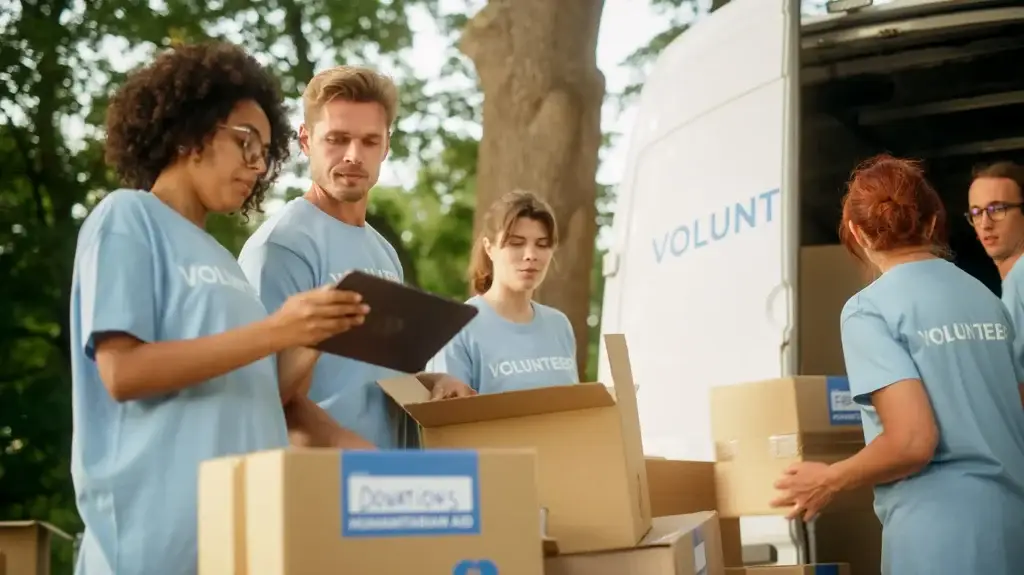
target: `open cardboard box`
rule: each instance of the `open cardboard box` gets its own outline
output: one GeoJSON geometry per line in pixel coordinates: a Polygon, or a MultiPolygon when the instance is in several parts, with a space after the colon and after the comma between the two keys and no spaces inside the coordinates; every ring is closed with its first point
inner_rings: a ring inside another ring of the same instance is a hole
{"type": "Polygon", "coordinates": [[[613,390],[601,383],[584,383],[436,401],[430,401],[429,391],[412,375],[379,381],[380,387],[420,425],[421,445],[426,449],[532,448],[537,449],[540,503],[548,509],[548,529],[563,554],[627,547],[637,544],[651,528],[651,514],[646,473],[634,387],[625,339],[620,333],[604,336],[614,386],[613,390]]]}

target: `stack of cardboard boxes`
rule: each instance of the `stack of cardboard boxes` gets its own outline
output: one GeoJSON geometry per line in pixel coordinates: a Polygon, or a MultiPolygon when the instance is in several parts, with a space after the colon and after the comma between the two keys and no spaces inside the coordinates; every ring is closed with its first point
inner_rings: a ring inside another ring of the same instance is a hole
{"type": "Polygon", "coordinates": [[[868,489],[840,495],[814,523],[816,559],[824,564],[809,566],[743,566],[743,550],[740,543],[740,518],[784,514],[786,510],[772,509],[769,504],[778,495],[772,485],[788,466],[797,461],[833,462],[853,455],[864,445],[860,411],[852,402],[841,348],[839,318],[844,303],[873,278],[839,246],[818,246],[802,248],[799,306],[800,370],[801,374],[831,374],[826,376],[803,376],[717,387],[711,393],[712,436],[715,442],[716,462],[675,461],[649,457],[647,467],[654,516],[714,508],[718,512],[727,572],[731,575],[748,574],[847,573],[854,575],[878,575],[880,571],[881,527],[872,508],[873,495],[868,489]]]}
{"type": "MultiPolygon", "coordinates": [[[[379,382],[384,391],[421,426],[422,451],[342,452],[331,450],[284,450],[205,462],[200,473],[199,526],[200,573],[204,575],[314,575],[343,572],[349,575],[378,575],[386,573],[509,575],[616,575],[630,573],[678,575],[724,575],[722,540],[714,508],[653,519],[627,345],[620,334],[605,339],[615,387],[590,383],[431,402],[426,389],[412,376],[379,382]]],[[[686,485],[674,487],[685,494],[686,485]]]]}
{"type": "MultiPolygon", "coordinates": [[[[673,461],[644,457],[633,380],[624,336],[611,334],[604,339],[614,386],[589,383],[430,402],[428,391],[412,376],[379,382],[384,392],[419,425],[422,450],[398,452],[339,452],[331,450],[285,450],[205,462],[200,474],[199,528],[200,575],[376,575],[398,573],[473,575],[691,575],[831,573],[860,575],[878,573],[878,559],[867,555],[878,534],[850,535],[847,518],[834,524],[843,533],[829,533],[824,518],[818,522],[819,558],[832,564],[790,567],[743,567],[739,516],[783,513],[767,506],[776,495],[771,485],[790,463],[801,460],[831,461],[850,454],[864,444],[858,421],[840,377],[793,378],[718,388],[712,395],[713,432],[719,459],[716,463],[673,461]],[[859,539],[868,543],[858,548],[847,543],[859,539]]],[[[862,519],[870,511],[870,493],[844,495],[831,511],[862,519]]]]}

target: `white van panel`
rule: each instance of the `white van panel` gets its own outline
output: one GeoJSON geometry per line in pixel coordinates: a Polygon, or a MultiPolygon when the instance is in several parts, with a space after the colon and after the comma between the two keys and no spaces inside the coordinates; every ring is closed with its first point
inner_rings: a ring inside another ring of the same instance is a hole
{"type": "MultiPolygon", "coordinates": [[[[626,334],[630,347],[645,450],[648,454],[691,460],[713,460],[709,406],[709,387],[778,376],[782,373],[781,350],[790,319],[783,285],[782,199],[784,120],[788,82],[785,73],[787,0],[735,0],[675,40],[658,60],[642,94],[624,179],[619,189],[605,296],[602,332],[626,334]]],[[[600,364],[602,381],[609,378],[603,354],[600,364]]]]}

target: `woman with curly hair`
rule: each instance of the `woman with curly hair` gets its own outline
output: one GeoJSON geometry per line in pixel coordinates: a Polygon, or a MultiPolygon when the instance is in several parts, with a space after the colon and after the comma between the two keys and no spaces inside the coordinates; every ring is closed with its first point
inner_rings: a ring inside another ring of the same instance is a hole
{"type": "Polygon", "coordinates": [[[72,469],[79,511],[86,527],[76,571],[80,575],[193,574],[196,570],[196,497],[198,465],[207,458],[287,446],[283,406],[308,379],[315,355],[305,347],[361,322],[366,310],[355,294],[324,290],[296,294],[270,316],[230,253],[204,229],[207,214],[257,211],[288,152],[290,130],[277,83],[251,56],[231,44],[209,43],[171,49],[131,75],[113,97],[107,113],[106,158],[128,187],[106,195],[85,221],[78,237],[71,298],[73,415],[72,469]]]}

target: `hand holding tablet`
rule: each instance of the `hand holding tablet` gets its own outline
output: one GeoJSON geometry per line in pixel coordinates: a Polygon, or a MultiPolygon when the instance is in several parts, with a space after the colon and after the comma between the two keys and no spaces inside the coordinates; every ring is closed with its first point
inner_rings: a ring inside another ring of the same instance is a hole
{"type": "Polygon", "coordinates": [[[473,306],[447,299],[415,288],[358,271],[352,271],[343,276],[333,289],[357,293],[369,310],[361,324],[352,325],[348,330],[325,339],[315,346],[321,351],[408,373],[418,373],[479,311],[473,306]]]}

